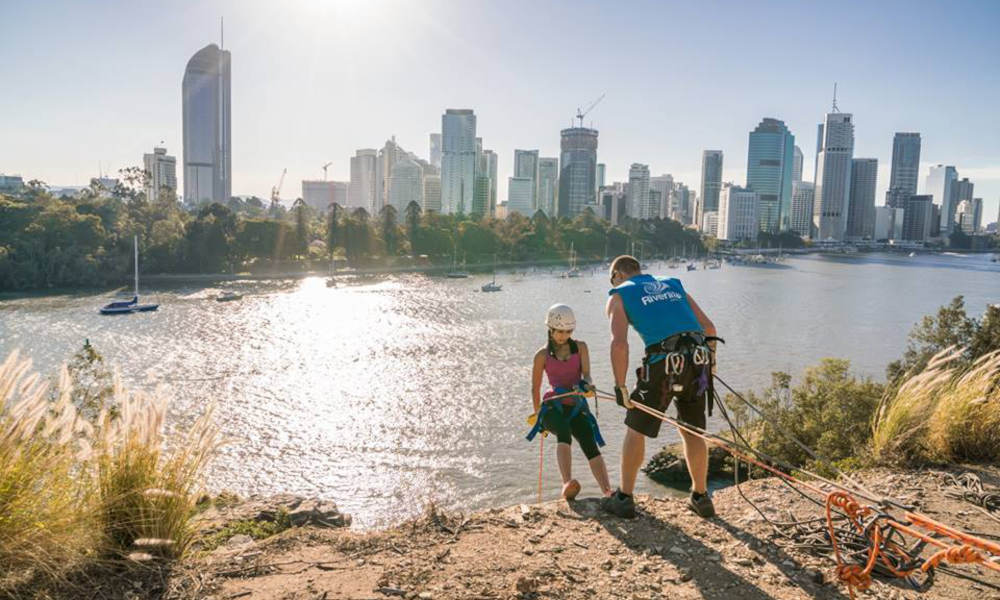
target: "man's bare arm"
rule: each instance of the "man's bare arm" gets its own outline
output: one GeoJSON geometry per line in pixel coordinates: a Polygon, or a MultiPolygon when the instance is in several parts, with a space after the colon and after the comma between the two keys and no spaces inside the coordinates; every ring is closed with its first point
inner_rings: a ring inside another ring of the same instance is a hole
{"type": "MultiPolygon", "coordinates": [[[[687,299],[699,323],[702,327],[706,336],[715,336],[718,334],[714,324],[696,302],[692,296],[688,295],[687,299]]],[[[710,341],[709,346],[715,351],[715,341],[710,341]]]]}
{"type": "Polygon", "coordinates": [[[629,351],[628,340],[628,320],[621,297],[617,294],[613,294],[608,301],[606,310],[610,322],[611,338],[610,356],[615,386],[625,386],[628,368],[629,351]]]}

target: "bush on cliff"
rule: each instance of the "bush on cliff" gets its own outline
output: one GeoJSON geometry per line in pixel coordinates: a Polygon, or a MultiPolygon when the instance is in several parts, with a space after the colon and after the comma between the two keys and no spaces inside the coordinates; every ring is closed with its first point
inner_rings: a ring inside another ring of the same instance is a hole
{"type": "Polygon", "coordinates": [[[747,400],[758,407],[768,418],[763,419],[756,416],[738,399],[730,395],[725,399],[730,412],[753,446],[769,456],[793,466],[800,466],[827,475],[834,473],[831,465],[814,459],[787,437],[792,435],[819,455],[835,463],[856,457],[865,451],[871,433],[870,424],[884,387],[866,378],[860,378],[851,374],[849,361],[829,358],[806,370],[802,382],[793,388],[790,375],[780,372],[772,373],[772,385],[760,393],[747,393],[747,400]]]}

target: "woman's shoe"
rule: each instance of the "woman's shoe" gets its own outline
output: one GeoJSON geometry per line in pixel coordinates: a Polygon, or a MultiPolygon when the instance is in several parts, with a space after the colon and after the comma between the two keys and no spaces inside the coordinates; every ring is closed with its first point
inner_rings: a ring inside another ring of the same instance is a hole
{"type": "Polygon", "coordinates": [[[581,490],[581,486],[577,480],[572,479],[563,485],[562,494],[563,498],[567,500],[574,500],[581,490]]]}

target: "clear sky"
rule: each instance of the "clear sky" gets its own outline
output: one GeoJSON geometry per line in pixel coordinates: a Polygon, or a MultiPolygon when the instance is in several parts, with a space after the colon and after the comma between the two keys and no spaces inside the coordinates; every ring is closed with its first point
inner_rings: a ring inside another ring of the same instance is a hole
{"type": "Polygon", "coordinates": [[[440,130],[441,113],[448,107],[475,109],[484,146],[499,153],[500,200],[504,199],[515,148],[540,149],[543,156],[558,156],[560,129],[569,125],[576,109],[607,93],[585,122],[600,130],[598,160],[607,164],[608,181],[626,179],[630,162],[647,163],[654,175],[670,173],[697,191],[702,149],[723,149],[726,180],[745,183],[747,135],[765,115],[785,120],[805,155],[805,177],[812,178],[817,126],[830,107],[833,83],[838,82],[840,110],[855,114],[855,156],[880,159],[877,203],[883,203],[894,131],[919,131],[923,135],[921,186],[929,164],[949,163],[975,182],[975,195],[985,199],[984,223],[995,220],[1000,192],[1000,36],[1000,1],[759,2],[617,2],[298,0],[33,2],[1,0],[0,9],[0,172],[37,178],[55,185],[83,185],[98,172],[135,165],[161,140],[181,162],[181,78],[188,58],[204,45],[219,40],[219,16],[225,16],[225,45],[232,53],[233,193],[266,196],[287,166],[284,199],[301,195],[301,179],[322,179],[321,166],[330,160],[329,179],[348,180],[349,158],[357,148],[378,147],[393,134],[404,148],[427,157],[429,132],[440,130]]]}

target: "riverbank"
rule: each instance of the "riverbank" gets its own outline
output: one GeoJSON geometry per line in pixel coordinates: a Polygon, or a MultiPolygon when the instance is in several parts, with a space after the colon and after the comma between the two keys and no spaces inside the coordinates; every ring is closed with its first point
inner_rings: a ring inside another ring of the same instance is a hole
{"type": "MultiPolygon", "coordinates": [[[[429,509],[423,517],[384,531],[361,533],[317,523],[291,528],[259,541],[240,533],[219,541],[218,532],[226,527],[218,511],[200,517],[197,544],[211,538],[220,546],[198,552],[168,570],[140,569],[91,581],[91,597],[114,599],[158,598],[163,600],[212,599],[409,599],[434,600],[479,598],[483,600],[551,598],[722,599],[847,599],[847,589],[834,580],[834,564],[828,550],[816,556],[780,538],[733,487],[715,493],[718,517],[704,521],[686,509],[681,499],[645,496],[638,497],[639,517],[629,521],[599,513],[597,498],[498,508],[463,516],[429,509]]],[[[867,471],[858,475],[864,484],[918,505],[922,512],[969,531],[1000,533],[998,523],[972,504],[949,497],[946,475],[957,470],[867,471]]],[[[901,599],[1000,598],[1000,575],[967,565],[939,571],[931,590],[919,595],[900,580],[877,580],[863,597],[901,599]]],[[[744,483],[741,490],[772,519],[815,518],[822,511],[772,478],[744,483]]],[[[971,467],[989,487],[1000,485],[1000,467],[971,467]]],[[[42,597],[58,599],[76,597],[65,590],[42,597]]]]}

